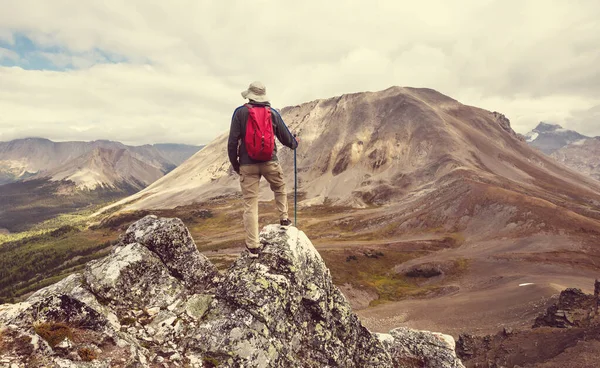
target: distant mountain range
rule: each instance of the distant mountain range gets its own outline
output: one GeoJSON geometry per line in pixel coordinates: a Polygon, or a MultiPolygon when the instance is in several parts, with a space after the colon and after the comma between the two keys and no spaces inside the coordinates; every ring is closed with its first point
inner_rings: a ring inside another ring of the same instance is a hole
{"type": "Polygon", "coordinates": [[[41,138],[27,138],[0,143],[0,185],[28,179],[70,180],[80,188],[93,189],[103,187],[115,188],[119,185],[126,184],[138,189],[143,188],[169,172],[203,147],[177,144],[161,144],[137,146],[128,146],[118,142],[102,140],[90,142],[55,142],[41,138]]]}
{"type": "Polygon", "coordinates": [[[554,158],[565,165],[581,173],[600,180],[600,137],[589,137],[572,130],[568,130],[559,125],[541,122],[535,129],[525,135],[526,140],[529,144],[554,158]]]}
{"type": "Polygon", "coordinates": [[[0,231],[8,232],[23,231],[38,223],[62,213],[67,213],[116,200],[135,193],[146,187],[178,166],[203,147],[178,144],[161,144],[137,146],[128,146],[118,142],[101,140],[90,142],[55,142],[41,138],[26,138],[0,143],[0,231]]]}
{"type": "Polygon", "coordinates": [[[539,149],[543,152],[549,155],[571,143],[579,141],[588,137],[585,136],[573,130],[568,130],[557,124],[551,124],[540,122],[537,127],[525,135],[526,140],[530,145],[539,149]]]}

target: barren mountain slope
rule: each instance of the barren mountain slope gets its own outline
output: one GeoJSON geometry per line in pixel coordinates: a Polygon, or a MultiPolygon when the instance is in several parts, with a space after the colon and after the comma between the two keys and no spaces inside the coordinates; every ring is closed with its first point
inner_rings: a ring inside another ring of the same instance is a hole
{"type": "MultiPolygon", "coordinates": [[[[80,157],[98,149],[115,150],[128,150],[130,156],[153,168],[165,173],[170,171],[198,151],[201,147],[175,144],[159,145],[128,146],[118,142],[99,140],[91,142],[53,142],[49,140],[40,138],[29,138],[15,140],[8,142],[0,142],[0,184],[26,179],[32,176],[55,170],[60,167],[64,171],[66,162],[81,162],[87,159],[80,157]]],[[[50,175],[42,175],[46,178],[50,175]]]]}
{"type": "Polygon", "coordinates": [[[580,140],[572,143],[552,153],[551,156],[565,165],[579,172],[587,175],[600,181],[600,137],[594,137],[580,140]]]}
{"type": "Polygon", "coordinates": [[[157,144],[151,145],[158,150],[163,157],[167,159],[177,167],[179,165],[199,151],[203,146],[197,146],[181,144],[172,144],[165,143],[161,144],[157,144]]]}
{"type": "MultiPolygon", "coordinates": [[[[282,114],[290,129],[302,138],[298,153],[299,191],[305,194],[303,205],[324,203],[357,207],[384,205],[411,207],[413,213],[423,206],[430,206],[434,201],[454,204],[435,220],[436,215],[442,208],[438,204],[428,216],[430,220],[446,224],[448,218],[459,222],[468,208],[481,208],[479,201],[489,197],[502,204],[520,204],[532,202],[534,211],[558,205],[561,211],[573,211],[593,219],[599,218],[600,183],[570,170],[530,147],[518,138],[503,115],[464,105],[433,90],[394,87],[381,92],[352,94],[308,103],[283,109],[282,114]]],[[[234,194],[239,191],[238,176],[231,171],[226,152],[227,132],[176,169],[141,192],[122,201],[128,209],[170,208],[223,195],[234,194]]],[[[283,147],[279,153],[289,184],[293,179],[293,151],[283,147]]],[[[268,191],[263,191],[266,199],[270,199],[268,191]]]]}
{"type": "Polygon", "coordinates": [[[134,157],[130,151],[126,149],[109,149],[97,147],[90,152],[76,158],[53,170],[46,171],[35,178],[48,177],[52,180],[69,180],[73,182],[80,188],[93,189],[97,187],[114,188],[118,185],[126,184],[131,187],[140,190],[164,175],[163,171],[159,168],[153,166],[134,157]]]}

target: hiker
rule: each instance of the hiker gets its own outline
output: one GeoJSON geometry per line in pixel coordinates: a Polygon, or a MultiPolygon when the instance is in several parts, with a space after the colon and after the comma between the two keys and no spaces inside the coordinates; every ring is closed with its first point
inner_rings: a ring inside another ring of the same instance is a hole
{"type": "Polygon", "coordinates": [[[269,99],[266,94],[266,87],[260,82],[252,82],[247,90],[242,92],[242,97],[250,102],[239,107],[233,113],[228,143],[228,153],[231,164],[236,173],[240,174],[240,183],[244,205],[243,219],[246,235],[246,247],[253,258],[258,257],[262,246],[259,241],[258,220],[258,204],[259,184],[261,177],[265,178],[273,191],[278,212],[281,226],[289,226],[293,223],[289,219],[285,184],[282,169],[278,161],[276,153],[275,137],[284,145],[292,149],[298,147],[298,142],[288,129],[278,112],[270,107],[269,99]]]}

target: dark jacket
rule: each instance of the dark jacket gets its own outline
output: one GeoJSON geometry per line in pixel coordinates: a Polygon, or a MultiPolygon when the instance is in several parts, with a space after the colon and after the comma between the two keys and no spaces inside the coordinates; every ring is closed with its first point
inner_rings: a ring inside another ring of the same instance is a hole
{"type": "MultiPolygon", "coordinates": [[[[245,105],[236,109],[232,118],[228,144],[228,153],[229,159],[235,171],[239,171],[239,166],[247,164],[257,164],[263,162],[254,160],[249,157],[245,146],[244,139],[246,131],[246,126],[248,118],[248,109],[245,105]],[[239,154],[238,151],[238,144],[239,146],[239,154]]],[[[288,129],[280,115],[275,109],[271,109],[272,122],[274,134],[282,144],[292,149],[296,148],[298,144],[296,140],[288,129]]],[[[270,103],[262,103],[251,101],[250,104],[254,106],[270,106],[270,103]]],[[[271,161],[277,160],[276,152],[278,147],[275,145],[273,154],[271,161]]]]}

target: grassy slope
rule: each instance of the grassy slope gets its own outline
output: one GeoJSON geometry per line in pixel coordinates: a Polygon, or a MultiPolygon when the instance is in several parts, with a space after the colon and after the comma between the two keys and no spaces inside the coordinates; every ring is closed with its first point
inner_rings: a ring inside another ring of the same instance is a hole
{"type": "MultiPolygon", "coordinates": [[[[36,226],[26,233],[0,236],[0,303],[17,299],[27,293],[52,283],[68,274],[82,269],[86,261],[106,255],[110,244],[133,222],[149,214],[181,218],[189,229],[199,249],[223,271],[237,258],[237,250],[243,249],[244,239],[241,211],[238,200],[224,200],[161,211],[141,211],[113,217],[91,228],[86,227],[91,210],[60,216],[36,226]]],[[[380,297],[374,304],[415,296],[421,296],[438,290],[439,285],[396,274],[393,270],[395,266],[409,260],[443,248],[456,246],[456,241],[451,237],[442,240],[423,243],[385,244],[386,236],[382,230],[390,225],[385,225],[379,230],[370,226],[362,231],[354,230],[350,227],[360,228],[362,210],[348,209],[326,207],[320,208],[315,207],[299,212],[300,226],[312,240],[330,269],[335,283],[339,285],[349,284],[358,289],[374,291],[380,297]],[[337,224],[331,221],[331,215],[355,216],[353,223],[337,224]],[[345,245],[332,247],[327,245],[335,234],[334,241],[343,241],[345,245]],[[358,245],[363,240],[369,240],[369,245],[358,245]]],[[[274,203],[260,203],[260,224],[277,222],[274,203]]]]}
{"type": "Polygon", "coordinates": [[[2,244],[0,248],[0,303],[13,301],[14,298],[53,283],[71,273],[82,269],[86,262],[106,255],[112,242],[116,240],[118,234],[100,230],[80,230],[76,227],[64,226],[52,232],[2,244]]]}
{"type": "Polygon", "coordinates": [[[11,301],[27,293],[53,283],[65,276],[81,269],[85,263],[92,259],[98,258],[107,254],[109,245],[117,239],[118,233],[106,230],[87,230],[87,221],[94,209],[90,209],[71,214],[64,214],[34,226],[29,230],[25,232],[6,235],[0,235],[0,303],[11,301]]]}
{"type": "Polygon", "coordinates": [[[31,180],[31,181],[12,183],[0,186],[0,228],[5,228],[12,232],[21,232],[29,230],[38,223],[54,218],[60,214],[76,212],[86,208],[90,208],[125,197],[136,190],[127,186],[117,189],[110,189],[100,188],[93,190],[77,190],[74,183],[43,180],[31,180]]]}

